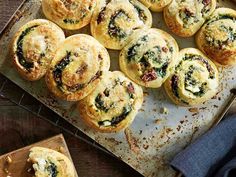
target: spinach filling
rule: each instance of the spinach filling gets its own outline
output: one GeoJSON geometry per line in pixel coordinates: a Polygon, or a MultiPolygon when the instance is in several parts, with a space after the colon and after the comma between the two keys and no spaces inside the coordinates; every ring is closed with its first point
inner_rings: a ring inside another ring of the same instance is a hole
{"type": "Polygon", "coordinates": [[[227,35],[227,39],[223,40],[225,41],[218,40],[214,38],[213,38],[210,36],[206,35],[206,40],[210,46],[219,47],[217,48],[221,49],[225,46],[226,46],[230,43],[235,41],[236,39],[236,33],[233,29],[233,28],[229,26],[221,25],[219,28],[219,30],[226,33],[227,35]]]}
{"type": "Polygon", "coordinates": [[[68,19],[64,19],[63,22],[67,24],[77,24],[81,21],[80,20],[68,19]]]}
{"type": "Polygon", "coordinates": [[[57,85],[61,90],[63,85],[62,80],[62,72],[71,61],[72,61],[70,57],[72,54],[72,53],[67,51],[66,55],[55,67],[53,71],[53,73],[54,79],[57,85]]]}
{"type": "Polygon", "coordinates": [[[141,37],[136,43],[136,44],[129,48],[127,52],[127,59],[129,63],[131,60],[135,60],[135,55],[136,57],[137,51],[138,51],[140,46],[144,45],[145,41],[146,43],[148,39],[148,35],[145,35],[141,37]]]}
{"type": "Polygon", "coordinates": [[[125,106],[127,107],[123,107],[123,109],[122,113],[118,116],[113,117],[111,120],[109,120],[99,121],[98,124],[100,126],[105,126],[107,121],[109,124],[109,126],[115,126],[125,119],[129,114],[132,110],[132,107],[130,106],[125,106]]]}
{"type": "MultiPolygon", "coordinates": [[[[215,77],[215,73],[213,69],[209,63],[208,62],[208,61],[203,58],[202,57],[202,56],[194,54],[185,54],[184,59],[183,57],[184,62],[186,60],[196,60],[200,61],[206,66],[209,73],[209,77],[210,79],[214,79],[215,77]]],[[[179,68],[182,63],[182,62],[176,67],[179,68]]]]}
{"type": "Polygon", "coordinates": [[[171,84],[172,92],[173,92],[175,96],[179,98],[178,87],[178,76],[177,75],[173,75],[171,79],[171,84]]]}
{"type": "Polygon", "coordinates": [[[107,113],[108,112],[110,108],[109,108],[104,105],[104,101],[102,99],[102,94],[99,93],[95,99],[95,106],[99,109],[107,113]]]}
{"type": "Polygon", "coordinates": [[[49,163],[49,164],[46,169],[50,175],[52,177],[57,177],[58,171],[57,172],[57,167],[54,163],[50,162],[49,163]]]}
{"type": "Polygon", "coordinates": [[[213,22],[220,20],[229,19],[233,21],[235,23],[236,22],[236,18],[232,16],[229,14],[219,14],[217,17],[213,18],[209,18],[207,21],[207,25],[208,25],[213,22]]]}
{"type": "MultiPolygon", "coordinates": [[[[72,53],[67,51],[66,55],[55,67],[53,71],[53,76],[58,88],[63,91],[62,74],[63,71],[66,67],[72,61],[71,57],[72,53]]],[[[66,87],[70,92],[74,92],[83,88],[87,85],[85,84],[77,84],[73,86],[66,86],[66,87]]],[[[91,78],[91,80],[87,83],[89,84],[95,80],[102,75],[102,71],[98,71],[95,75],[95,76],[91,78]]]]}
{"type": "Polygon", "coordinates": [[[201,97],[202,96],[205,94],[205,87],[207,83],[206,82],[202,83],[200,87],[199,88],[200,91],[196,92],[191,91],[193,90],[188,89],[188,86],[193,87],[191,86],[195,86],[200,83],[192,77],[194,70],[198,69],[196,68],[192,65],[189,67],[189,69],[187,73],[185,73],[185,89],[193,94],[193,95],[201,97]]]}
{"type": "Polygon", "coordinates": [[[26,60],[23,53],[23,40],[26,35],[27,35],[37,27],[39,26],[37,25],[33,26],[32,26],[26,29],[25,28],[25,32],[24,30],[19,37],[18,42],[17,40],[17,45],[16,54],[18,58],[19,62],[26,70],[30,72],[30,70],[34,67],[34,63],[32,62],[30,62],[26,61],[26,60]]]}
{"type": "Polygon", "coordinates": [[[117,18],[125,18],[129,19],[128,15],[122,10],[118,10],[120,11],[116,11],[111,17],[108,27],[108,35],[109,33],[110,37],[113,37],[119,40],[123,39],[123,38],[127,37],[127,36],[126,32],[119,27],[117,26],[115,22],[117,18]]]}
{"type": "Polygon", "coordinates": [[[138,13],[140,20],[144,22],[144,24],[147,20],[147,16],[145,14],[144,10],[142,9],[138,6],[134,5],[134,7],[138,13]]]}

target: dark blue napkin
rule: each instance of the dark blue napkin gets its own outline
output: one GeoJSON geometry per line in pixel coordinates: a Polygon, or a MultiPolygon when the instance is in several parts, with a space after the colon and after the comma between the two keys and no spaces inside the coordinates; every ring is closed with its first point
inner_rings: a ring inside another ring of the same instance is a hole
{"type": "Polygon", "coordinates": [[[208,132],[198,139],[175,157],[171,163],[171,166],[181,172],[186,177],[236,177],[236,114],[222,121],[219,125],[212,129],[208,132]]]}

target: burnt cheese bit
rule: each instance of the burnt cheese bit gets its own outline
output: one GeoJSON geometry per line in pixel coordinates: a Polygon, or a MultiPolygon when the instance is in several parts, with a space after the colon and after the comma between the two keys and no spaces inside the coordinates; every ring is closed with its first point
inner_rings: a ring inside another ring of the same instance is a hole
{"type": "Polygon", "coordinates": [[[98,124],[100,126],[109,126],[107,125],[111,126],[115,126],[124,120],[129,114],[132,110],[132,107],[129,105],[125,107],[123,107],[123,109],[122,113],[118,116],[113,117],[111,120],[109,120],[99,121],[98,124]]]}
{"type": "Polygon", "coordinates": [[[178,89],[178,76],[177,75],[173,75],[171,79],[171,84],[172,92],[173,92],[175,96],[179,98],[178,89]]]}
{"type": "Polygon", "coordinates": [[[106,7],[102,8],[102,9],[98,15],[97,20],[97,24],[100,24],[103,20],[104,22],[105,17],[105,13],[106,7]]]}
{"type": "Polygon", "coordinates": [[[72,53],[67,51],[66,54],[66,55],[55,67],[53,71],[53,73],[54,79],[58,87],[61,89],[62,85],[63,85],[62,80],[62,72],[68,64],[72,61],[71,58],[72,53]]]}
{"type": "Polygon", "coordinates": [[[200,61],[205,65],[207,69],[210,74],[209,73],[209,78],[214,79],[215,77],[215,73],[213,69],[207,60],[206,60],[200,56],[196,57],[195,56],[195,60],[199,60],[200,61]]]}
{"type": "Polygon", "coordinates": [[[127,87],[127,92],[128,90],[129,97],[133,99],[134,97],[135,90],[133,84],[130,82],[127,87]]]}
{"type": "Polygon", "coordinates": [[[126,32],[119,27],[117,26],[115,22],[116,18],[123,18],[123,16],[127,16],[125,17],[129,18],[127,14],[126,14],[124,10],[119,10],[117,11],[111,16],[110,21],[108,27],[108,35],[109,33],[110,37],[113,37],[119,40],[123,39],[123,38],[127,37],[127,36],[126,32]]]}
{"type": "Polygon", "coordinates": [[[157,75],[156,71],[152,68],[152,69],[145,71],[143,75],[140,77],[142,81],[147,82],[149,82],[157,79],[157,75]]]}
{"type": "Polygon", "coordinates": [[[38,25],[34,25],[34,26],[29,27],[24,30],[19,37],[17,41],[17,45],[16,54],[18,58],[19,62],[26,70],[30,72],[30,71],[34,66],[33,62],[27,62],[24,56],[23,51],[23,45],[24,37],[26,36],[37,27],[38,27],[38,25]]]}
{"type": "Polygon", "coordinates": [[[144,22],[144,24],[147,20],[147,16],[145,14],[144,10],[142,9],[138,6],[134,5],[134,7],[138,13],[140,20],[144,22]]]}
{"type": "Polygon", "coordinates": [[[211,2],[211,0],[203,0],[202,3],[206,6],[210,4],[211,2]]]}
{"type": "Polygon", "coordinates": [[[57,177],[58,172],[57,167],[54,163],[50,162],[46,162],[49,164],[46,168],[46,169],[50,175],[52,177],[57,177]]]}

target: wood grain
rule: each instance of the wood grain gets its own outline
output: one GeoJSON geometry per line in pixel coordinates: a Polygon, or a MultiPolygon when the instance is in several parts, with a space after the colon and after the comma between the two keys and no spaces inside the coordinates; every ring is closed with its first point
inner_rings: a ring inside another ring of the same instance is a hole
{"type": "MultiPolygon", "coordinates": [[[[61,154],[62,153],[72,160],[67,146],[63,136],[64,135],[60,134],[58,135],[50,138],[36,143],[22,148],[6,154],[0,156],[0,176],[7,176],[5,175],[13,176],[32,177],[33,173],[34,175],[32,168],[32,164],[28,162],[27,161],[29,154],[29,150],[33,147],[40,146],[38,147],[43,147],[55,150],[56,151],[62,150],[61,154]],[[7,160],[7,158],[9,158],[11,162],[10,164],[7,160]],[[27,170],[31,169],[30,172],[27,170]]],[[[78,176],[77,174],[76,172],[76,176],[78,176]]]]}

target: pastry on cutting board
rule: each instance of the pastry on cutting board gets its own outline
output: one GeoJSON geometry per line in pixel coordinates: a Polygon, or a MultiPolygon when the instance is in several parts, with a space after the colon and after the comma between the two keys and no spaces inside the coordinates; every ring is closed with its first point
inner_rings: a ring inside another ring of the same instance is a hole
{"type": "Polygon", "coordinates": [[[30,149],[29,160],[33,165],[32,165],[35,172],[35,177],[75,177],[75,170],[73,165],[69,158],[67,157],[63,154],[51,149],[40,147],[34,147],[30,149]]]}

